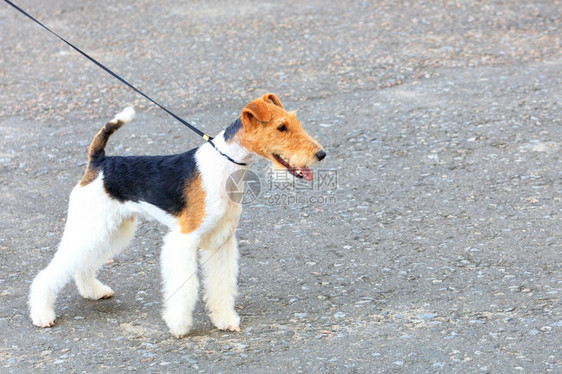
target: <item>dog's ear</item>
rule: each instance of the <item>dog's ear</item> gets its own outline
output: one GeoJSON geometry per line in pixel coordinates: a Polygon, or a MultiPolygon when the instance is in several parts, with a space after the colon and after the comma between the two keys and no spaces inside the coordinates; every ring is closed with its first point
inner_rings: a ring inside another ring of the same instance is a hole
{"type": "Polygon", "coordinates": [[[249,120],[254,118],[261,122],[269,122],[271,119],[271,113],[266,103],[263,98],[258,98],[251,102],[245,106],[242,112],[242,116],[249,120]]]}
{"type": "Polygon", "coordinates": [[[266,93],[268,94],[263,95],[262,99],[266,102],[269,103],[271,103],[282,108],[284,108],[280,100],[275,94],[271,93],[266,93]]]}

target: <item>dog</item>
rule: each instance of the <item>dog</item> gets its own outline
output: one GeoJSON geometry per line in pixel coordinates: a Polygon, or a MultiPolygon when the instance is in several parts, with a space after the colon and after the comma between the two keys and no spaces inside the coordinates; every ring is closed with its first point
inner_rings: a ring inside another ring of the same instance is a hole
{"type": "Polygon", "coordinates": [[[256,154],[271,161],[274,168],[286,170],[297,177],[312,181],[311,166],[325,158],[326,154],[321,145],[304,130],[294,112],[287,112],[276,95],[269,93],[252,101],[243,108],[241,116],[214,138],[215,150],[209,142],[184,153],[164,156],[106,156],[105,147],[110,136],[122,126],[133,119],[135,112],[128,106],[98,132],[89,147],[87,168],[84,177],[73,189],[69,200],[68,215],[63,235],[57,251],[49,265],[37,275],[31,285],[29,299],[30,313],[33,324],[40,327],[54,327],[55,317],[54,305],[57,294],[73,276],[81,297],[89,299],[104,299],[112,296],[115,292],[96,278],[99,268],[125,248],[134,236],[138,215],[155,219],[170,228],[165,237],[160,257],[163,288],[163,318],[172,334],[180,339],[188,333],[193,323],[192,315],[198,296],[199,281],[197,277],[198,253],[203,275],[204,301],[212,323],[219,329],[229,331],[240,331],[240,318],[235,309],[239,254],[235,233],[241,213],[241,205],[228,197],[225,186],[228,176],[238,170],[247,168],[256,154]]]}

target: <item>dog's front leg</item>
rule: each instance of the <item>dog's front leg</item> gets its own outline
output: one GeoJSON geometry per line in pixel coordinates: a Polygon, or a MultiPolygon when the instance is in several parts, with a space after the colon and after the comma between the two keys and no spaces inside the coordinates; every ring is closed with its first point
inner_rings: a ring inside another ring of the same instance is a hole
{"type": "MultiPolygon", "coordinates": [[[[201,261],[204,277],[205,294],[204,297],[209,315],[214,325],[221,330],[236,331],[240,331],[240,318],[234,308],[235,299],[237,292],[238,260],[238,248],[235,236],[233,233],[227,238],[226,242],[219,247],[202,248],[201,255],[201,261]]],[[[212,242],[211,239],[206,242],[212,242]]]]}
{"type": "Polygon", "coordinates": [[[184,337],[189,331],[193,323],[192,314],[197,298],[199,283],[197,277],[197,247],[200,239],[192,234],[182,234],[178,229],[169,233],[164,239],[164,243],[161,254],[161,268],[163,287],[163,318],[172,334],[179,338],[184,337]]]}

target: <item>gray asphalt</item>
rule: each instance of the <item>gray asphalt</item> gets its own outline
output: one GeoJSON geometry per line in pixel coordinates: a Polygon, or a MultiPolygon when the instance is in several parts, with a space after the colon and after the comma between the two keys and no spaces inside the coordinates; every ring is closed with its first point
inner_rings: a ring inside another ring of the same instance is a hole
{"type": "Polygon", "coordinates": [[[74,285],[68,285],[58,298],[56,327],[36,329],[29,320],[26,303],[30,281],[52,258],[64,227],[68,194],[84,172],[87,146],[98,128],[129,102],[136,106],[138,117],[111,138],[109,154],[166,154],[184,151],[201,143],[192,133],[3,3],[0,7],[0,137],[0,373],[50,372],[365,373],[393,372],[534,373],[562,372],[562,273],[561,269],[562,159],[560,1],[461,2],[327,1],[293,2],[180,2],[168,1],[78,2],[21,0],[18,4],[209,134],[218,133],[233,120],[248,101],[267,92],[277,92],[287,109],[296,110],[305,128],[324,145],[328,156],[316,171],[312,186],[273,180],[264,159],[251,167],[262,183],[259,197],[246,203],[238,232],[241,251],[238,308],[242,321],[240,334],[215,330],[200,303],[196,309],[194,331],[181,341],[171,336],[160,316],[161,302],[158,258],[164,227],[145,221],[130,248],[101,270],[100,278],[117,291],[112,299],[98,301],[82,300],[74,285]]]}

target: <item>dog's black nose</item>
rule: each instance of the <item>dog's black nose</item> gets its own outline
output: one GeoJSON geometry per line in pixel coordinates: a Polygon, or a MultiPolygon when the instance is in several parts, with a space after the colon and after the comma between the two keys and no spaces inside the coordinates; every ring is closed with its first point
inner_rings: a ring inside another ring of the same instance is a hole
{"type": "Polygon", "coordinates": [[[326,157],[326,153],[322,150],[318,152],[317,152],[316,156],[320,162],[322,160],[326,157]]]}

